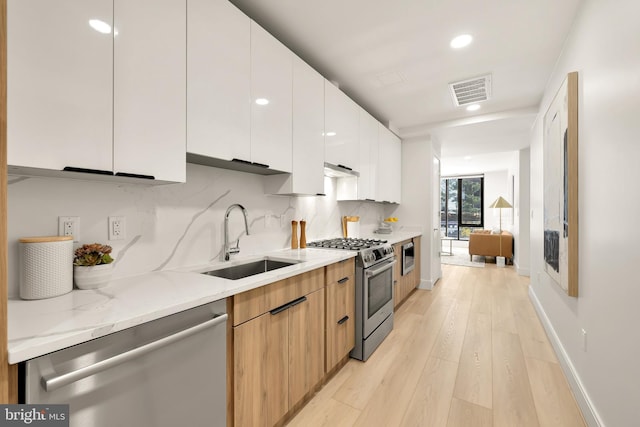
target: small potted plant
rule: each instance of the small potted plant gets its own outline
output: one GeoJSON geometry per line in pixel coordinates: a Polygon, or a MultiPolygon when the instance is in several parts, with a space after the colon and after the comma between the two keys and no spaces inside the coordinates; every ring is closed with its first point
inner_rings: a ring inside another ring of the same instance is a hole
{"type": "Polygon", "coordinates": [[[110,246],[97,243],[85,244],[75,250],[74,263],[74,283],[80,289],[92,289],[99,288],[108,284],[112,274],[113,264],[114,259],[110,255],[112,249],[110,246]]]}

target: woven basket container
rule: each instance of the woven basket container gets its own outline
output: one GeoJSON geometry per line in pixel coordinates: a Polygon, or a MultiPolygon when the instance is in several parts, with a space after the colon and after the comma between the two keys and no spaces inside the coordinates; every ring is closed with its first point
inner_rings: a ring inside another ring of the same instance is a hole
{"type": "Polygon", "coordinates": [[[53,236],[49,237],[40,237],[20,238],[19,243],[19,255],[20,261],[19,276],[20,298],[29,300],[48,298],[65,294],[73,290],[73,238],[69,236],[53,236]]]}

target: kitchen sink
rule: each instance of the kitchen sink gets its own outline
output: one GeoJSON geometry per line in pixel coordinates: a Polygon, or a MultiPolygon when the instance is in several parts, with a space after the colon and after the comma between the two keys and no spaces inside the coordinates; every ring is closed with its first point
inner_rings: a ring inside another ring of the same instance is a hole
{"type": "Polygon", "coordinates": [[[298,263],[300,261],[285,261],[268,259],[264,259],[247,263],[205,272],[203,274],[219,277],[232,280],[237,280],[254,275],[263,273],[290,266],[298,263]]]}

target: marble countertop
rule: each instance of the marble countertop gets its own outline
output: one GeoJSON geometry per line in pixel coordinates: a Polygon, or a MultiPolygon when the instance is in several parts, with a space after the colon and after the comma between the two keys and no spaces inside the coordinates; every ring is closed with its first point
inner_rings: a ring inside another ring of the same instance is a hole
{"type": "MultiPolygon", "coordinates": [[[[286,249],[253,256],[238,257],[228,262],[220,262],[171,270],[155,272],[114,280],[106,287],[94,290],[76,290],[64,295],[48,299],[27,301],[16,298],[8,300],[8,351],[9,363],[14,364],[134,326],[262,286],[346,259],[354,257],[356,252],[309,248],[296,250],[286,249]],[[265,258],[299,261],[295,265],[238,280],[230,280],[199,274],[203,272],[265,258]]],[[[393,244],[422,235],[419,231],[399,230],[389,234],[364,233],[361,237],[383,239],[393,244]]]]}
{"type": "Polygon", "coordinates": [[[400,230],[398,231],[394,231],[390,234],[376,233],[375,232],[362,234],[361,237],[366,238],[370,238],[386,240],[391,244],[394,244],[417,237],[421,237],[422,233],[421,231],[400,230]]]}
{"type": "Polygon", "coordinates": [[[271,252],[257,256],[239,257],[229,262],[194,266],[177,270],[155,272],[111,281],[109,286],[94,290],[76,290],[64,295],[48,299],[28,301],[13,298],[8,301],[8,362],[14,364],[137,325],[243,292],[261,286],[337,262],[354,257],[355,252],[307,248],[295,250],[290,249],[271,252]],[[266,256],[273,259],[294,260],[299,262],[290,266],[238,280],[231,280],[200,274],[202,272],[260,259],[266,256]]]}

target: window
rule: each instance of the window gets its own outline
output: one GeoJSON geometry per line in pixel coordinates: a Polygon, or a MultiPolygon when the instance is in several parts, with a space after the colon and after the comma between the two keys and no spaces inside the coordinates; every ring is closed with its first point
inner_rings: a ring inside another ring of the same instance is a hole
{"type": "Polygon", "coordinates": [[[482,176],[474,176],[470,177],[462,177],[442,178],[441,183],[441,235],[454,238],[460,240],[468,240],[470,233],[476,228],[482,228],[484,223],[483,218],[483,198],[484,182],[482,176]]]}

